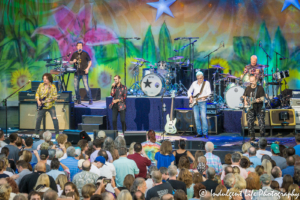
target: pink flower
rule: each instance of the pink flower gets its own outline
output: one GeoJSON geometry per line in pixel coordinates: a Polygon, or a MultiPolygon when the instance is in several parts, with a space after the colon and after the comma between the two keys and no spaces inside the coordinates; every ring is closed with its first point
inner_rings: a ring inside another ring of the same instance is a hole
{"type": "Polygon", "coordinates": [[[77,51],[76,46],[76,42],[80,41],[84,43],[83,50],[87,51],[95,65],[96,61],[95,56],[92,46],[101,45],[112,43],[119,43],[114,32],[106,27],[96,25],[92,26],[92,8],[90,4],[88,4],[81,8],[81,9],[77,15],[68,8],[64,6],[61,6],[56,9],[54,16],[57,26],[47,26],[41,27],[36,29],[32,35],[32,37],[38,34],[42,34],[55,39],[58,43],[61,54],[63,56],[67,55],[70,51],[72,53],[77,51]]]}

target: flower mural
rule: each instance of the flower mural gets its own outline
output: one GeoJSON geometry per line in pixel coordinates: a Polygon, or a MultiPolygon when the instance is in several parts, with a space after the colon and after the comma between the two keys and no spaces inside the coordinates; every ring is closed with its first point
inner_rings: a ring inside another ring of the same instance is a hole
{"type": "Polygon", "coordinates": [[[116,35],[113,31],[106,27],[95,25],[92,26],[92,7],[90,4],[86,4],[85,6],[81,8],[78,14],[75,13],[65,6],[61,6],[56,9],[54,15],[56,26],[44,26],[36,29],[32,35],[32,37],[38,34],[42,34],[55,39],[58,43],[61,54],[63,56],[67,55],[69,52],[73,52],[77,51],[76,46],[76,42],[80,41],[84,43],[83,49],[88,52],[93,62],[94,67],[96,63],[94,50],[93,50],[92,46],[109,44],[112,43],[118,43],[118,40],[116,39],[116,35]]]}
{"type": "MultiPolygon", "coordinates": [[[[12,73],[11,80],[11,84],[13,89],[18,89],[18,88],[23,86],[24,85],[30,80],[32,76],[28,69],[29,68],[20,68],[12,73]]],[[[28,84],[25,88],[25,89],[29,89],[31,88],[30,84],[28,84]]]]}

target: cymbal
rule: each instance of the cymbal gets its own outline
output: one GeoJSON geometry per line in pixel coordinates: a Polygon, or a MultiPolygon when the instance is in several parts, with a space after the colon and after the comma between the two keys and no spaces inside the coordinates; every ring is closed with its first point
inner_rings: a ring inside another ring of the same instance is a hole
{"type": "Polygon", "coordinates": [[[218,65],[212,65],[212,68],[219,69],[225,69],[225,68],[218,65]]]}
{"type": "Polygon", "coordinates": [[[226,77],[230,76],[231,76],[231,75],[227,73],[228,74],[224,73],[220,73],[220,75],[224,76],[228,76],[226,77]]]}
{"type": "Polygon", "coordinates": [[[238,77],[231,75],[226,77],[229,78],[236,79],[238,77]]]}
{"type": "Polygon", "coordinates": [[[176,57],[171,57],[167,59],[169,60],[179,60],[185,58],[182,56],[174,56],[176,57]]]}

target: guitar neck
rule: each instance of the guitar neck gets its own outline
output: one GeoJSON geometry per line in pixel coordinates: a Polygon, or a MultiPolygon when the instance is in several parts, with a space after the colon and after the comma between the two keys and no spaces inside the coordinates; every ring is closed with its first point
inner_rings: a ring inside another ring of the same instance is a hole
{"type": "Polygon", "coordinates": [[[172,98],[171,107],[170,118],[172,122],[173,119],[173,106],[174,98],[172,98]]]}

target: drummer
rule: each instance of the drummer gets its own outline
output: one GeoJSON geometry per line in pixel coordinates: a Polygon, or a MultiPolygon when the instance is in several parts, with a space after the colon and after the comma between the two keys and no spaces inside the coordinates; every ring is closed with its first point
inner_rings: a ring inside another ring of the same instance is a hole
{"type": "Polygon", "coordinates": [[[264,71],[260,68],[261,66],[261,65],[257,63],[257,57],[256,55],[252,55],[250,61],[251,63],[250,64],[245,66],[243,74],[241,75],[241,79],[243,79],[243,78],[246,74],[250,75],[250,74],[254,75],[257,79],[257,80],[261,80],[263,72],[264,71]]]}

